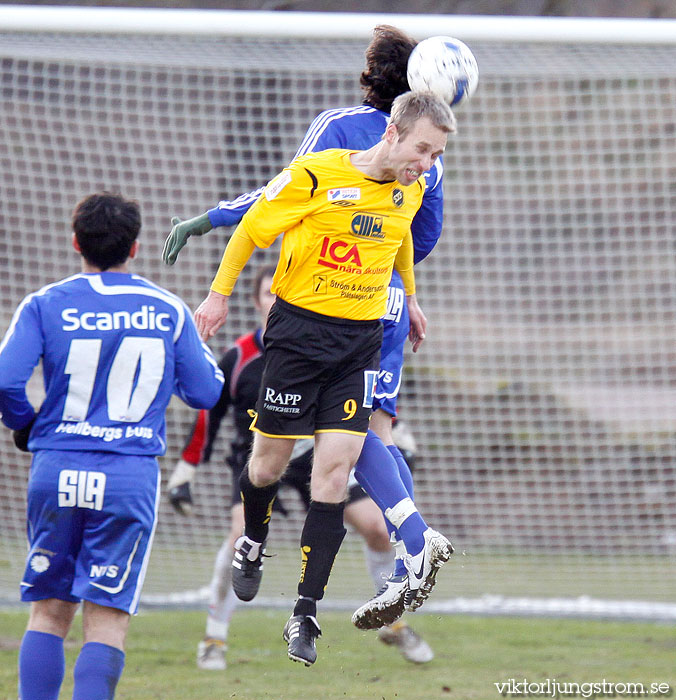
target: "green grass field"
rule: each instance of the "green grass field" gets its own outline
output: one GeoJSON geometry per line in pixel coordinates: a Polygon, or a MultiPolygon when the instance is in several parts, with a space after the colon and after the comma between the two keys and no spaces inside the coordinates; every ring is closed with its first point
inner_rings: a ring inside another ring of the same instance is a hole
{"type": "MultiPolygon", "coordinates": [[[[402,660],[397,651],[380,643],[373,632],[360,632],[351,626],[348,612],[320,613],[324,634],[318,642],[319,659],[311,669],[288,661],[281,633],[287,611],[251,608],[236,613],[231,628],[228,668],[225,672],[200,672],[195,665],[195,647],[203,632],[204,613],[192,611],[145,611],[132,621],[125,669],[115,700],[209,700],[234,698],[238,700],[434,700],[438,699],[495,700],[502,697],[494,684],[514,679],[540,683],[548,678],[567,683],[617,682],[667,683],[676,691],[676,630],[668,625],[530,618],[486,618],[462,616],[440,616],[416,613],[408,619],[429,640],[437,655],[431,663],[417,667],[402,660]]],[[[17,650],[27,615],[24,609],[0,611],[0,700],[16,700],[16,670],[17,650]]],[[[67,639],[67,672],[61,698],[70,698],[72,666],[79,646],[79,631],[67,639]]],[[[651,697],[668,697],[672,692],[651,697]]]]}
{"type": "MultiPolygon", "coordinates": [[[[673,602],[676,573],[676,557],[619,554],[610,556],[576,553],[539,553],[471,548],[467,551],[457,544],[457,550],[438,578],[433,600],[437,602],[462,597],[473,598],[484,594],[519,597],[549,598],[586,596],[599,599],[673,602]]],[[[143,595],[177,593],[206,586],[211,578],[214,554],[221,542],[205,542],[198,548],[154,546],[143,595]]],[[[355,606],[373,594],[373,583],[366,573],[362,544],[356,537],[347,538],[333,567],[327,598],[333,603],[355,606]]],[[[282,591],[291,596],[297,587],[299,560],[297,545],[274,540],[268,550],[274,556],[267,562],[261,590],[261,596],[279,599],[282,591]]],[[[26,540],[17,540],[7,552],[4,558],[0,553],[0,599],[13,602],[17,596],[17,584],[23,573],[26,540]]]]}

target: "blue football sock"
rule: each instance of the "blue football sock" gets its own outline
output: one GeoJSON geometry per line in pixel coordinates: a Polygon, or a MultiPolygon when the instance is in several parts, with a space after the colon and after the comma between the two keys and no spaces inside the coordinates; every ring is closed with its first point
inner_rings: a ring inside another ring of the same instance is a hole
{"type": "Polygon", "coordinates": [[[114,698],[116,686],[124,668],[125,653],[119,649],[105,644],[95,642],[88,642],[82,647],[74,668],[74,681],[73,700],[110,700],[114,698]]]}
{"type": "Polygon", "coordinates": [[[22,641],[19,654],[19,697],[23,700],[57,700],[65,672],[65,661],[63,639],[56,635],[30,630],[25,632],[22,641]]]}
{"type": "MultiPolygon", "coordinates": [[[[385,513],[404,501],[410,500],[410,495],[401,477],[399,466],[392,453],[374,432],[369,429],[360,456],[355,466],[355,476],[360,484],[381,509],[385,513]]],[[[419,553],[424,545],[423,532],[427,529],[427,525],[416,509],[411,512],[402,522],[393,522],[399,536],[405,543],[407,552],[412,555],[419,553]]]]}
{"type": "Polygon", "coordinates": [[[387,448],[393,456],[398,466],[401,479],[411,499],[414,500],[414,485],[411,471],[409,466],[400,450],[396,445],[392,444],[393,445],[387,445],[387,448]]]}

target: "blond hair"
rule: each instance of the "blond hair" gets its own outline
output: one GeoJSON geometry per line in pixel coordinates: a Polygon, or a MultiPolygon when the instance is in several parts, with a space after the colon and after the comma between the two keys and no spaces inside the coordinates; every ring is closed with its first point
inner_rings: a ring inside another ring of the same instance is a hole
{"type": "Polygon", "coordinates": [[[447,133],[456,133],[456,119],[448,104],[432,92],[413,92],[409,91],[399,96],[393,101],[390,122],[395,125],[400,136],[404,136],[414,123],[423,117],[427,117],[435,127],[447,133]]]}

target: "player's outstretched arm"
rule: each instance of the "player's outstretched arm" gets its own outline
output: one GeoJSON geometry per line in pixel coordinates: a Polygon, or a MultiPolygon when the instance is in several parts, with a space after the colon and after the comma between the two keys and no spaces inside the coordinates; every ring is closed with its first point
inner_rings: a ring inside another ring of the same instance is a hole
{"type": "Polygon", "coordinates": [[[238,225],[245,214],[258,199],[264,188],[261,187],[254,191],[240,195],[232,201],[223,200],[215,207],[203,214],[182,222],[178,217],[172,218],[171,222],[173,227],[165,242],[162,257],[163,261],[168,265],[174,265],[180,251],[186,244],[189,237],[194,235],[201,236],[218,227],[229,227],[238,225]]]}
{"type": "Polygon", "coordinates": [[[168,265],[173,265],[175,262],[181,249],[186,245],[187,241],[190,236],[201,236],[211,231],[213,227],[207,212],[196,217],[183,221],[176,216],[171,219],[172,227],[171,231],[165,242],[162,254],[163,261],[168,265]]]}

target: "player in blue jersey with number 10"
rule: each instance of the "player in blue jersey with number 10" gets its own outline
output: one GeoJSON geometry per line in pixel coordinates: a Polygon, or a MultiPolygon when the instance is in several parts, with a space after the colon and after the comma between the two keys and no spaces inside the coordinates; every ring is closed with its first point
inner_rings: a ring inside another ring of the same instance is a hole
{"type": "MultiPolygon", "coordinates": [[[[409,330],[409,321],[402,281],[396,270],[389,285],[387,311],[382,320],[384,329],[380,366],[369,432],[355,470],[358,481],[382,510],[395,547],[396,558],[394,571],[374,597],[359,608],[353,616],[354,625],[363,629],[379,628],[395,622],[406,610],[416,610],[430,594],[438,568],[452,547],[441,535],[427,526],[415,507],[412,476],[405,459],[394,443],[391,426],[401,382],[404,347],[409,330]]],[[[380,141],[387,126],[393,101],[399,95],[409,90],[407,79],[407,62],[416,42],[397,28],[379,24],[366,51],[366,67],[360,78],[365,100],[361,105],[324,111],[311,123],[296,155],[332,148],[367,149],[380,141]]],[[[189,236],[206,234],[214,227],[236,225],[261,194],[263,188],[230,201],[223,201],[204,214],[183,222],[176,218],[172,219],[173,228],[165,243],[163,258],[167,264],[173,264],[189,236]]],[[[415,263],[420,262],[431,252],[441,234],[443,214],[442,161],[440,157],[425,174],[426,188],[421,205],[411,224],[415,263]]]]}
{"type": "Polygon", "coordinates": [[[93,194],[78,203],[73,216],[73,246],[82,258],[82,273],[47,286],[23,299],[0,346],[0,409],[3,423],[12,430],[18,448],[34,453],[28,487],[27,510],[29,549],[20,598],[31,603],[29,620],[19,654],[19,693],[21,700],[57,700],[65,672],[64,641],[79,604],[83,600],[83,644],[74,669],[74,700],[112,700],[124,663],[124,647],[130,615],[136,612],[154,535],[160,497],[160,475],[156,457],[165,453],[165,410],[174,392],[193,408],[211,408],[220,396],[224,378],[210,350],[201,342],[188,308],[178,297],[127,270],[127,260],[136,256],[141,220],[138,205],[115,194],[93,194]],[[26,384],[40,359],[43,366],[45,397],[37,414],[26,396],[26,384]]]}

